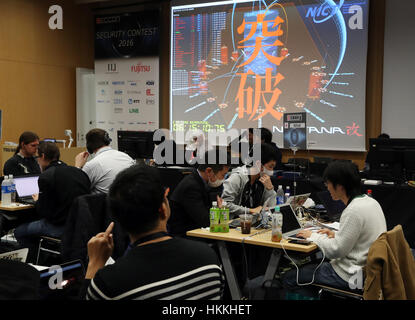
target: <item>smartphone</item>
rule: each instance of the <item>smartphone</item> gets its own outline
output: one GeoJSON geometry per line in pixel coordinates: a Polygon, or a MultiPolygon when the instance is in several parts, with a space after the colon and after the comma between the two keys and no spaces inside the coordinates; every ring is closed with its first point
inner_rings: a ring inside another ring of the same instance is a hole
{"type": "Polygon", "coordinates": [[[288,237],[289,243],[304,245],[309,245],[311,242],[305,239],[296,238],[292,237],[288,237]]]}

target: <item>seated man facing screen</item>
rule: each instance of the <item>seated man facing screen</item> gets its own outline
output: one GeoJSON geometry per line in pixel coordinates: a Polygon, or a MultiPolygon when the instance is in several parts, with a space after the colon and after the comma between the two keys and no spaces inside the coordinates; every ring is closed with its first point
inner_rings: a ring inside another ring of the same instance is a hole
{"type": "Polygon", "coordinates": [[[37,134],[32,132],[27,131],[23,132],[19,138],[19,144],[17,148],[13,157],[9,159],[5,162],[3,171],[5,175],[13,175],[14,177],[19,176],[30,174],[40,174],[41,171],[39,165],[36,160],[35,156],[36,156],[39,144],[39,138],[37,134]]]}
{"type": "Polygon", "coordinates": [[[205,243],[179,238],[171,238],[167,233],[166,225],[170,215],[170,209],[167,197],[168,190],[163,189],[158,169],[152,167],[135,165],[119,173],[110,189],[109,196],[109,207],[115,219],[129,235],[131,242],[129,249],[124,256],[111,265],[103,267],[112,252],[114,245],[111,233],[114,223],[110,224],[106,231],[92,238],[88,244],[89,263],[86,275],[85,288],[89,285],[86,295],[87,300],[119,299],[162,299],[166,300],[179,299],[220,299],[223,293],[224,281],[222,271],[215,252],[205,243]]]}
{"type": "MultiPolygon", "coordinates": [[[[297,235],[313,242],[324,252],[326,258],[330,259],[330,262],[323,262],[319,268],[313,263],[300,268],[298,278],[299,284],[313,282],[349,291],[349,281],[361,268],[365,266],[369,249],[372,244],[382,233],[387,231],[385,218],[381,207],[376,200],[361,193],[360,177],[357,166],[351,162],[341,161],[336,161],[329,164],[324,173],[323,178],[333,200],[341,200],[346,206],[341,216],[339,230],[335,232],[324,228],[315,233],[309,230],[303,230],[297,235]]],[[[297,286],[297,270],[291,270],[283,278],[284,287],[292,291],[297,291],[306,296],[315,296],[313,288],[306,288],[302,290],[297,286]]]]}
{"type": "MultiPolygon", "coordinates": [[[[170,234],[177,236],[185,236],[186,232],[197,228],[208,227],[210,223],[209,215],[209,211],[212,205],[209,195],[209,191],[213,188],[219,188],[222,184],[230,166],[230,156],[226,151],[216,148],[205,152],[204,159],[198,159],[199,163],[192,173],[183,178],[177,186],[170,198],[172,213],[170,220],[168,222],[168,229],[170,234]]],[[[218,196],[218,204],[221,204],[221,200],[218,196]]]]}
{"type": "Polygon", "coordinates": [[[270,178],[273,174],[273,170],[276,165],[278,158],[274,148],[267,144],[261,144],[260,159],[254,159],[252,166],[244,166],[234,169],[229,177],[224,183],[224,189],[222,195],[223,200],[226,201],[230,211],[231,218],[241,214],[249,213],[254,214],[260,212],[265,203],[269,198],[268,206],[272,207],[276,205],[276,194],[274,187],[270,178]]]}
{"type": "Polygon", "coordinates": [[[115,150],[110,147],[111,140],[107,132],[102,129],[96,128],[89,131],[86,135],[86,140],[87,152],[83,152],[77,155],[75,159],[75,166],[82,169],[88,176],[91,182],[91,193],[95,194],[100,193],[108,193],[111,184],[118,173],[136,163],[128,154],[115,150]],[[91,160],[87,162],[89,155],[93,156],[91,160]]]}
{"type": "Polygon", "coordinates": [[[34,247],[38,244],[38,239],[41,235],[61,238],[68,213],[74,199],[81,195],[88,194],[90,190],[90,182],[87,175],[81,170],[72,166],[69,166],[59,160],[60,156],[60,151],[56,144],[51,142],[40,142],[38,150],[39,156],[37,160],[43,171],[38,180],[39,190],[39,195],[32,196],[36,201],[36,212],[41,218],[40,220],[24,224],[17,227],[14,233],[17,240],[21,245],[27,247],[33,251],[34,247]]]}

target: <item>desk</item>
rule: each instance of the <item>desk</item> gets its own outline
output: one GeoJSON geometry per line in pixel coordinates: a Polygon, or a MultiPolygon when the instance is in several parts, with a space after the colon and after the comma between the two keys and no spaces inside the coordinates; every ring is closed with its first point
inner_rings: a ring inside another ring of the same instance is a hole
{"type": "Polygon", "coordinates": [[[264,282],[273,279],[278,268],[283,249],[302,253],[311,254],[319,248],[314,244],[306,245],[291,244],[286,240],[282,240],[282,244],[271,241],[271,230],[261,230],[251,229],[251,234],[243,234],[239,231],[235,229],[230,229],[229,233],[211,233],[210,231],[203,229],[196,229],[187,232],[187,236],[201,238],[216,240],[218,245],[220,255],[224,269],[226,280],[230,290],[231,296],[233,300],[241,300],[242,296],[235,274],[233,266],[226,247],[226,242],[232,242],[248,244],[273,248],[264,277],[264,282]]]}
{"type": "Polygon", "coordinates": [[[3,233],[4,221],[5,219],[9,220],[13,220],[18,219],[18,218],[17,214],[29,209],[32,209],[36,206],[27,204],[13,203],[12,205],[8,206],[3,206],[0,201],[0,238],[3,233]]]}

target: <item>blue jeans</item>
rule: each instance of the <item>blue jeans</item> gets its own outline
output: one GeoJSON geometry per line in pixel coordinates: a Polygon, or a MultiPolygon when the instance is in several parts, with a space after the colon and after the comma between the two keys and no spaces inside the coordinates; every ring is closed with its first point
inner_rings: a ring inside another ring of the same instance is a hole
{"type": "MultiPolygon", "coordinates": [[[[314,279],[313,283],[318,284],[325,285],[339,289],[346,290],[350,290],[348,282],[344,281],[335,271],[329,262],[323,262],[321,266],[316,270],[317,264],[312,263],[299,268],[299,273],[298,280],[299,284],[308,283],[312,282],[314,270],[315,272],[314,279]]],[[[317,289],[313,287],[309,286],[299,286],[297,283],[297,269],[294,269],[287,272],[284,276],[282,280],[283,286],[287,292],[299,294],[305,297],[317,298],[317,289]]]]}
{"type": "Polygon", "coordinates": [[[29,257],[32,259],[37,251],[40,236],[47,236],[57,238],[61,238],[64,230],[64,225],[58,226],[52,224],[43,219],[23,224],[17,227],[14,232],[14,235],[19,244],[23,247],[29,248],[29,257]]]}

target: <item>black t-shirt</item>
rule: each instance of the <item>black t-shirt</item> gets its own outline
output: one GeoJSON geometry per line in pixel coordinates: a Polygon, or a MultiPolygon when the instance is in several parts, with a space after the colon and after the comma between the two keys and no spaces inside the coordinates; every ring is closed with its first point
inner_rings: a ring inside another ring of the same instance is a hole
{"type": "Polygon", "coordinates": [[[264,190],[264,185],[257,179],[251,186],[250,180],[251,179],[249,179],[244,188],[241,201],[241,206],[249,208],[255,208],[262,205],[261,201],[264,190]]]}
{"type": "Polygon", "coordinates": [[[26,175],[31,174],[40,174],[41,170],[35,158],[31,157],[26,158],[19,154],[15,154],[12,158],[8,159],[4,165],[3,171],[4,175],[8,175],[12,174],[14,177],[26,175]]]}

